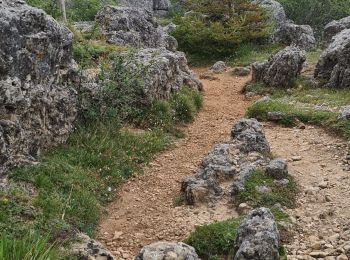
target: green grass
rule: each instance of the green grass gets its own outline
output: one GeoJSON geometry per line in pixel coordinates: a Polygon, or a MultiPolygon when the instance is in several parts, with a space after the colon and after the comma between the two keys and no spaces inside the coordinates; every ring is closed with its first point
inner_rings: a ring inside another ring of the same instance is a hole
{"type": "Polygon", "coordinates": [[[263,61],[267,59],[272,55],[276,53],[283,48],[283,46],[275,44],[271,45],[265,45],[261,46],[247,43],[249,44],[242,44],[233,56],[229,59],[228,63],[232,66],[247,66],[255,62],[259,62],[263,61]]]}
{"type": "Polygon", "coordinates": [[[239,225],[240,221],[235,219],[233,219],[201,226],[197,226],[185,242],[194,247],[199,256],[204,260],[209,259],[220,259],[220,257],[226,256],[232,253],[233,248],[233,244],[237,234],[237,229],[239,225]]]}
{"type": "Polygon", "coordinates": [[[278,203],[289,208],[294,208],[296,200],[296,196],[298,192],[298,188],[296,183],[291,176],[288,178],[290,182],[287,186],[282,187],[275,184],[272,178],[266,175],[263,171],[257,170],[252,175],[245,183],[245,190],[241,192],[236,196],[235,201],[238,206],[241,203],[247,203],[253,207],[271,207],[278,203]],[[256,186],[265,186],[271,189],[271,192],[264,193],[260,193],[256,191],[256,186]]]}
{"type": "Polygon", "coordinates": [[[27,233],[23,238],[19,240],[12,237],[8,237],[5,235],[0,235],[0,260],[54,260],[63,259],[62,252],[59,252],[56,245],[49,242],[49,237],[41,237],[32,233],[27,233]]]}
{"type": "Polygon", "coordinates": [[[40,159],[40,165],[21,168],[11,173],[10,177],[12,183],[9,190],[0,192],[0,232],[19,238],[30,229],[43,234],[50,234],[53,240],[58,240],[70,238],[73,231],[77,229],[90,235],[93,234],[99,219],[104,211],[104,207],[113,197],[115,188],[134,173],[140,169],[140,165],[148,162],[154,154],[165,149],[171,142],[171,138],[163,132],[154,130],[139,134],[135,134],[106,125],[100,125],[93,128],[78,128],[69,139],[66,145],[45,154],[40,159]]]}

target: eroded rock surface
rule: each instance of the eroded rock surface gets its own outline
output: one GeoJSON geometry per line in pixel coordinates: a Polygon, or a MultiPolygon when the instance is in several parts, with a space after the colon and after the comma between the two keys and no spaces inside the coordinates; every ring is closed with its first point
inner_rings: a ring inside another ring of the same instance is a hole
{"type": "Polygon", "coordinates": [[[267,61],[259,63],[254,63],[252,66],[252,70],[253,72],[252,77],[253,81],[257,82],[261,82],[269,86],[274,87],[281,87],[279,88],[288,87],[300,75],[303,68],[303,63],[306,61],[305,52],[298,48],[297,47],[289,46],[272,56],[267,61]]]}
{"type": "Polygon", "coordinates": [[[220,199],[224,195],[234,196],[244,190],[245,181],[259,168],[264,169],[268,164],[269,160],[266,155],[270,152],[270,148],[265,136],[261,125],[254,119],[242,119],[233,126],[231,141],[215,145],[208,155],[204,158],[200,167],[194,176],[185,178],[182,183],[182,191],[188,204],[193,204],[205,202],[210,203],[214,203],[220,199]]]}
{"type": "Polygon", "coordinates": [[[58,144],[64,142],[72,128],[76,113],[75,102],[75,94],[68,86],[69,79],[73,71],[72,54],[72,33],[66,28],[58,23],[51,17],[41,10],[29,6],[23,1],[2,0],[0,4],[0,30],[2,37],[0,37],[0,157],[0,173],[4,172],[10,168],[25,163],[30,163],[42,150],[58,144]]]}
{"type": "Polygon", "coordinates": [[[250,212],[247,216],[241,223],[238,229],[237,234],[236,240],[234,245],[234,249],[235,253],[234,260],[279,260],[279,240],[280,240],[278,228],[273,215],[269,209],[265,208],[260,208],[250,212]]]}
{"type": "Polygon", "coordinates": [[[325,47],[329,45],[332,41],[332,38],[342,31],[346,29],[350,29],[350,16],[339,20],[335,20],[329,23],[325,26],[324,33],[324,45],[325,47]]]}
{"type": "Polygon", "coordinates": [[[135,260],[153,260],[160,259],[193,260],[200,260],[196,253],[194,248],[186,244],[179,242],[180,243],[157,242],[150,245],[146,246],[140,251],[139,255],[135,257],[135,260]]]}
{"type": "Polygon", "coordinates": [[[97,14],[96,21],[102,28],[102,33],[106,38],[107,42],[112,44],[127,45],[140,48],[157,48],[164,47],[174,52],[177,48],[177,42],[175,38],[169,35],[166,30],[159,26],[153,14],[145,9],[138,9],[127,7],[107,6],[97,14]]]}
{"type": "Polygon", "coordinates": [[[327,87],[340,88],[346,88],[350,87],[350,28],[342,31],[332,38],[332,42],[322,54],[316,66],[315,73],[315,77],[319,84],[327,87]]]}
{"type": "Polygon", "coordinates": [[[170,0],[120,0],[119,3],[123,6],[141,9],[146,9],[146,10],[154,12],[156,14],[163,15],[167,14],[171,7],[171,3],[170,0]]]}

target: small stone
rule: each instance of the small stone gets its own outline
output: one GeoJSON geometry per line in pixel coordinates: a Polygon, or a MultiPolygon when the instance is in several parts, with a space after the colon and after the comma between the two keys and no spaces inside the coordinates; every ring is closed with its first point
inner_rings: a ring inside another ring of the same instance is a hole
{"type": "Polygon", "coordinates": [[[302,159],[302,157],[300,156],[294,156],[291,158],[292,160],[293,161],[295,162],[296,161],[301,161],[302,159]]]}
{"type": "Polygon", "coordinates": [[[326,189],[328,186],[328,182],[324,181],[320,183],[319,182],[318,187],[322,189],[326,189]]]}
{"type": "Polygon", "coordinates": [[[284,114],[281,112],[268,112],[267,114],[267,118],[269,121],[276,122],[282,120],[284,118],[284,114]]]}
{"type": "Polygon", "coordinates": [[[346,255],[342,254],[343,255],[339,255],[336,259],[337,260],[348,260],[348,257],[346,255]]]}
{"type": "Polygon", "coordinates": [[[315,251],[313,253],[312,251],[309,255],[312,257],[317,258],[325,258],[327,255],[327,253],[320,251],[315,251]]]}
{"type": "Polygon", "coordinates": [[[281,158],[277,158],[279,159],[272,160],[269,164],[266,169],[266,173],[271,177],[278,180],[285,179],[288,177],[288,168],[286,160],[285,160],[281,158]]]}

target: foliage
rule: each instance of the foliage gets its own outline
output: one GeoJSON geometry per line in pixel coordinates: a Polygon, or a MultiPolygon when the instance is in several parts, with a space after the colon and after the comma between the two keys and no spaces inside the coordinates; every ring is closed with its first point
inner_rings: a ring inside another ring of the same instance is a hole
{"type": "Polygon", "coordinates": [[[177,28],[172,32],[173,36],[178,40],[180,49],[190,54],[213,59],[233,54],[239,45],[245,42],[260,42],[269,35],[270,29],[266,21],[266,17],[264,11],[246,0],[234,0],[235,8],[233,12],[231,8],[229,13],[234,12],[228,15],[222,10],[226,10],[222,4],[222,1],[208,1],[196,0],[191,2],[196,4],[192,6],[194,11],[202,11],[204,8],[210,10],[210,15],[204,16],[195,14],[182,17],[178,16],[174,18],[174,22],[177,24],[177,28]],[[207,7],[206,2],[211,3],[207,7]],[[216,7],[219,7],[219,11],[216,7]]]}
{"type": "Polygon", "coordinates": [[[324,26],[331,21],[339,19],[350,15],[350,0],[279,0],[284,7],[287,15],[290,19],[294,20],[298,24],[307,24],[312,26],[315,30],[318,36],[320,37],[322,33],[324,26]]]}
{"type": "MultiPolygon", "coordinates": [[[[108,4],[117,4],[116,0],[71,0],[66,2],[67,18],[72,21],[93,21],[98,11],[104,6],[108,4]]],[[[61,11],[58,0],[27,0],[28,4],[38,8],[42,9],[55,18],[58,18],[62,16],[61,11]]]]}
{"type": "Polygon", "coordinates": [[[298,190],[296,183],[292,177],[289,177],[289,182],[287,186],[282,187],[275,184],[272,178],[268,176],[261,170],[257,170],[248,178],[246,182],[244,191],[239,193],[236,199],[236,204],[238,205],[241,203],[247,203],[255,207],[260,207],[264,206],[266,207],[270,207],[278,203],[282,205],[290,208],[295,206],[296,197],[298,190]],[[263,193],[258,192],[256,189],[257,186],[265,186],[271,189],[271,192],[263,193]]]}
{"type": "Polygon", "coordinates": [[[23,237],[19,239],[7,236],[3,234],[0,237],[0,260],[50,260],[50,259],[54,260],[63,259],[57,249],[56,245],[49,243],[48,237],[43,238],[33,233],[28,233],[23,237]]]}
{"type": "Polygon", "coordinates": [[[196,227],[189,237],[185,242],[190,245],[194,247],[199,256],[203,259],[219,259],[220,256],[224,256],[229,255],[233,247],[234,241],[236,237],[237,233],[237,229],[239,225],[239,220],[233,219],[235,220],[228,220],[224,221],[196,227]]]}

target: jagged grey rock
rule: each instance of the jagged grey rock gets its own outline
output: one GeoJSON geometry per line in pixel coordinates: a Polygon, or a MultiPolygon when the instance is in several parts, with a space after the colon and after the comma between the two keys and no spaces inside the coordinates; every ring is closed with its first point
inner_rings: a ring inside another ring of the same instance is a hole
{"type": "Polygon", "coordinates": [[[316,41],[313,30],[309,25],[298,25],[294,24],[291,20],[288,20],[283,7],[280,3],[274,0],[255,0],[253,2],[259,5],[267,11],[269,20],[273,25],[274,28],[270,38],[271,42],[277,43],[281,43],[289,45],[295,45],[302,49],[307,50],[313,49],[316,45],[316,41]]]}
{"type": "Polygon", "coordinates": [[[339,112],[338,117],[337,116],[338,121],[343,121],[350,120],[350,106],[345,106],[341,108],[339,112]]]}
{"type": "Polygon", "coordinates": [[[218,74],[225,72],[227,68],[226,63],[222,61],[219,61],[215,63],[209,70],[211,72],[218,74]]]}
{"type": "Polygon", "coordinates": [[[142,75],[144,83],[144,91],[147,96],[155,98],[163,98],[168,99],[171,93],[179,90],[185,85],[191,88],[199,91],[203,88],[202,84],[189,68],[187,64],[187,60],[185,54],[181,52],[175,52],[169,51],[163,48],[158,49],[142,49],[138,51],[131,62],[135,66],[146,66],[146,71],[144,75],[142,75]]]}
{"type": "Polygon", "coordinates": [[[310,50],[314,49],[316,45],[316,41],[312,27],[308,25],[297,25],[291,22],[286,22],[288,23],[283,24],[278,30],[275,35],[277,41],[288,45],[293,45],[298,47],[304,50],[310,50]]]}
{"type": "Polygon", "coordinates": [[[249,67],[235,67],[232,71],[232,72],[234,75],[242,77],[247,76],[250,74],[251,70],[249,67]]]}
{"type": "Polygon", "coordinates": [[[334,20],[326,25],[324,29],[324,47],[326,47],[332,42],[332,38],[342,31],[346,29],[350,29],[350,16],[338,20],[334,20]]]}
{"type": "Polygon", "coordinates": [[[23,1],[1,0],[0,5],[0,55],[0,145],[0,174],[14,166],[32,162],[42,149],[56,145],[65,141],[72,128],[76,113],[75,105],[76,101],[75,92],[66,86],[74,72],[72,58],[72,43],[73,35],[67,28],[61,25],[43,11],[29,6],[23,1]]]}
{"type": "Polygon", "coordinates": [[[254,63],[252,66],[252,70],[253,72],[252,77],[253,81],[258,82],[262,82],[268,86],[280,88],[287,87],[293,83],[301,73],[304,63],[306,59],[305,52],[298,48],[293,46],[289,46],[269,58],[269,60],[261,63],[254,63]]]}
{"type": "Polygon", "coordinates": [[[188,245],[181,242],[177,243],[163,242],[157,242],[150,245],[143,247],[140,252],[135,258],[135,260],[159,260],[163,259],[189,260],[200,260],[194,248],[188,245]]]}
{"type": "Polygon", "coordinates": [[[273,112],[268,112],[267,114],[267,118],[269,121],[273,121],[273,122],[282,120],[284,118],[284,114],[281,112],[275,111],[271,111],[273,112]]]}
{"type": "Polygon", "coordinates": [[[238,146],[241,152],[247,153],[254,152],[264,153],[266,154],[270,152],[270,147],[268,142],[266,138],[262,127],[260,123],[255,119],[240,119],[234,126],[231,132],[231,136],[233,140],[236,140],[240,142],[238,146]]]}
{"type": "Polygon", "coordinates": [[[288,166],[286,160],[285,160],[281,158],[277,158],[279,159],[272,160],[269,164],[266,169],[266,173],[271,177],[278,180],[286,179],[288,176],[288,166]]]}
{"type": "Polygon", "coordinates": [[[279,260],[279,242],[280,238],[278,229],[273,215],[269,209],[265,208],[260,208],[250,212],[247,216],[241,223],[239,227],[237,232],[237,236],[234,245],[234,250],[235,254],[233,260],[279,260]]]}
{"type": "Polygon", "coordinates": [[[119,0],[119,4],[123,6],[141,9],[143,9],[154,12],[156,14],[163,15],[167,14],[171,7],[171,3],[170,0],[119,0]]]}
{"type": "Polygon", "coordinates": [[[78,234],[78,242],[72,245],[71,253],[72,252],[74,256],[75,256],[82,260],[112,260],[116,259],[111,252],[106,249],[101,243],[93,239],[92,239],[88,236],[82,233],[78,234]]]}
{"type": "Polygon", "coordinates": [[[254,119],[242,119],[234,125],[232,132],[232,139],[228,142],[215,145],[213,148],[203,160],[199,168],[194,176],[185,178],[182,183],[182,191],[187,203],[191,205],[204,202],[210,203],[214,203],[220,199],[223,195],[228,194],[234,196],[244,190],[246,180],[253,174],[256,169],[265,168],[270,160],[266,156],[270,149],[269,145],[264,135],[261,125],[254,119]],[[229,181],[233,181],[231,186],[223,185],[229,181]]]}
{"type": "Polygon", "coordinates": [[[100,25],[102,29],[102,33],[106,38],[107,42],[113,44],[128,45],[140,48],[157,48],[164,47],[172,51],[175,51],[177,47],[177,43],[176,39],[168,34],[157,22],[152,13],[144,9],[138,9],[127,7],[106,6],[96,15],[96,23],[100,25]]]}
{"type": "Polygon", "coordinates": [[[317,63],[314,76],[317,81],[319,85],[323,85],[327,87],[336,88],[350,88],[350,28],[342,31],[332,38],[332,42],[322,54],[317,63]]]}

